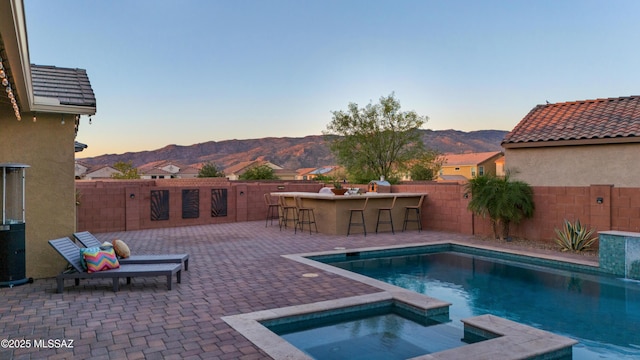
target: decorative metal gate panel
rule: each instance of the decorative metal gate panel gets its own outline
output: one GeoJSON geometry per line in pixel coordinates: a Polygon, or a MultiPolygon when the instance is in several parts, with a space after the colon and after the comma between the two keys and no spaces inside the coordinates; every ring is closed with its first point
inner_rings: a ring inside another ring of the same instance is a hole
{"type": "Polygon", "coordinates": [[[220,217],[227,216],[227,189],[212,189],[211,202],[211,217],[220,217]]]}
{"type": "Polygon", "coordinates": [[[193,218],[199,218],[199,189],[182,189],[182,219],[193,218]]]}
{"type": "Polygon", "coordinates": [[[169,195],[170,195],[168,190],[151,190],[151,202],[150,200],[151,219],[152,221],[167,220],[169,219],[169,195]]]}

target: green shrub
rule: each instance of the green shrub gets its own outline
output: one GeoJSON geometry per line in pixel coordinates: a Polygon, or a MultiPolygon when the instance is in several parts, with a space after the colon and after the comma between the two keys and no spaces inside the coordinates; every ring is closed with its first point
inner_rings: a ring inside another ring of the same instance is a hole
{"type": "Polygon", "coordinates": [[[589,229],[581,224],[578,219],[574,224],[567,220],[564,220],[564,224],[562,229],[554,229],[557,235],[556,242],[560,247],[562,251],[570,251],[579,252],[587,249],[599,238],[596,236],[592,237],[595,231],[593,228],[589,229]]]}

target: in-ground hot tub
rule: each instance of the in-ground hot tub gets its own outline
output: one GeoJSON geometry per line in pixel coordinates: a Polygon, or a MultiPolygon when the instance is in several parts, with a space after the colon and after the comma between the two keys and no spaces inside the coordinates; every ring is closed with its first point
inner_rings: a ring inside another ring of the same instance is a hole
{"type": "Polygon", "coordinates": [[[382,292],[366,295],[224,317],[222,319],[274,359],[371,359],[376,357],[387,359],[434,359],[448,359],[473,358],[478,355],[487,358],[517,359],[521,358],[570,359],[573,340],[490,315],[484,315],[463,320],[464,330],[448,325],[448,303],[412,292],[399,290],[391,292],[382,292]],[[361,329],[365,323],[369,329],[361,329]],[[402,347],[406,347],[407,352],[402,352],[402,347]]]}

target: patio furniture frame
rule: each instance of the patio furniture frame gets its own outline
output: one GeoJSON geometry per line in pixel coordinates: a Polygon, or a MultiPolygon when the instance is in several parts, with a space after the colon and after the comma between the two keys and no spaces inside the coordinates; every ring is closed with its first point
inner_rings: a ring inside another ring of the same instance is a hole
{"type": "Polygon", "coordinates": [[[121,264],[120,268],[89,273],[81,266],[80,249],[70,238],[66,237],[47,241],[69,264],[71,268],[62,272],[56,276],[57,286],[57,293],[63,292],[65,279],[74,279],[76,287],[81,279],[104,278],[113,279],[113,292],[119,291],[119,278],[127,278],[127,284],[131,284],[131,277],[138,277],[166,276],[168,290],[172,290],[172,277],[175,273],[177,283],[181,283],[181,265],[168,263],[162,264],[121,264]]]}
{"type": "MultiPolygon", "coordinates": [[[[184,264],[184,270],[188,272],[189,258],[189,254],[186,253],[182,254],[140,254],[132,255],[127,258],[118,258],[120,264],[150,264],[173,263],[177,263],[184,264]]],[[[73,234],[75,239],[86,248],[93,247],[98,247],[103,244],[92,234],[88,231],[83,232],[77,232],[73,234]]]]}

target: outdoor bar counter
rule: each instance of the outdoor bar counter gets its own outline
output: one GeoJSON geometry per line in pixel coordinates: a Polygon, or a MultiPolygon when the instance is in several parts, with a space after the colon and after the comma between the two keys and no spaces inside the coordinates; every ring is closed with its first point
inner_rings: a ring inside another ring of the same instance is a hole
{"type": "MultiPolygon", "coordinates": [[[[338,195],[321,193],[301,192],[274,192],[270,194],[274,197],[284,197],[286,203],[294,205],[296,196],[300,199],[303,207],[309,207],[314,209],[318,232],[333,235],[347,235],[349,223],[350,209],[362,208],[367,198],[369,198],[364,214],[367,234],[375,234],[376,224],[378,213],[378,208],[391,206],[394,197],[398,198],[392,211],[393,223],[395,231],[402,231],[406,206],[416,206],[424,193],[380,193],[370,192],[362,194],[348,195],[338,195]]],[[[351,235],[362,236],[362,226],[351,226],[351,235]]],[[[379,232],[391,232],[391,225],[380,223],[379,232]]],[[[417,222],[409,222],[406,230],[417,230],[417,222]]],[[[353,223],[361,223],[361,217],[359,213],[354,213],[353,223]]],[[[388,212],[384,211],[381,215],[380,221],[388,221],[388,212]]],[[[415,219],[415,212],[410,212],[410,219],[415,219]]],[[[308,225],[305,224],[305,231],[308,231],[308,225]]],[[[287,226],[293,227],[292,221],[287,226]]]]}

